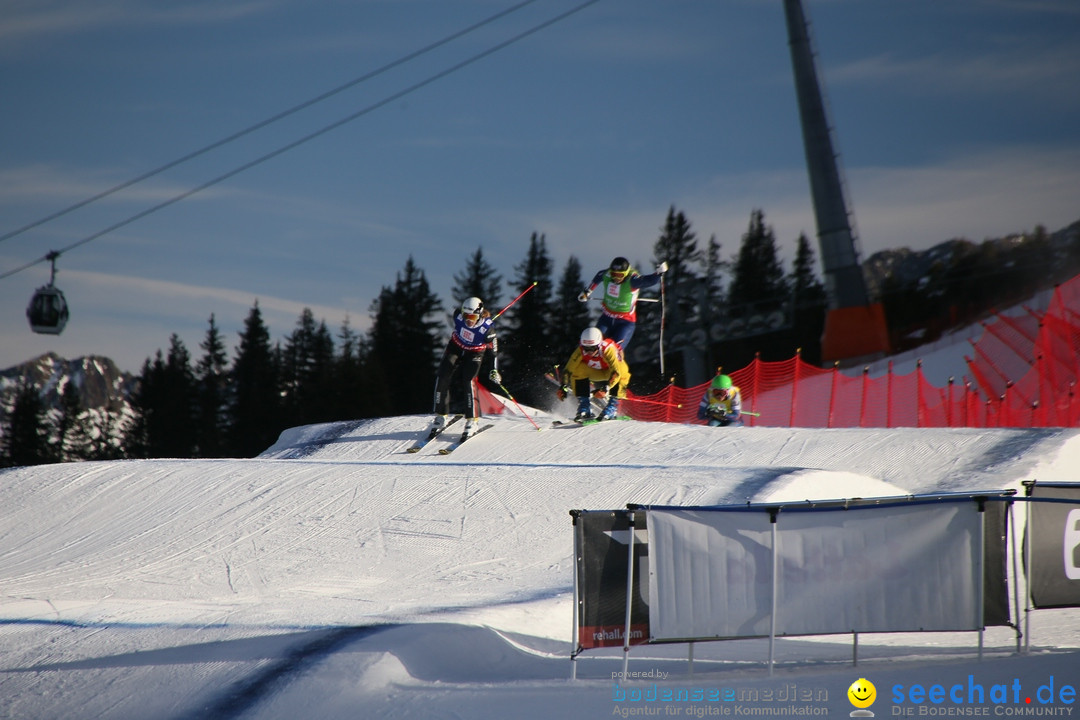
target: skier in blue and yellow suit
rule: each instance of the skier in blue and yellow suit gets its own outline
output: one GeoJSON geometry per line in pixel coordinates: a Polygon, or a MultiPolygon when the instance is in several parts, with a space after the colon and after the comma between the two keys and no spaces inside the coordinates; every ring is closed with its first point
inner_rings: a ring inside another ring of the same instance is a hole
{"type": "Polygon", "coordinates": [[[653,274],[643,276],[631,267],[629,261],[623,257],[615,257],[608,268],[597,273],[591,282],[578,297],[579,301],[586,302],[597,287],[602,285],[602,314],[595,324],[605,337],[614,341],[625,351],[636,327],[636,306],[640,289],[657,285],[667,270],[667,262],[662,262],[653,274]]]}
{"type": "Polygon", "coordinates": [[[729,376],[718,372],[716,376],[712,379],[701,400],[698,407],[697,417],[702,420],[706,420],[709,426],[721,426],[725,427],[734,424],[741,425],[742,405],[741,392],[729,376]]]}

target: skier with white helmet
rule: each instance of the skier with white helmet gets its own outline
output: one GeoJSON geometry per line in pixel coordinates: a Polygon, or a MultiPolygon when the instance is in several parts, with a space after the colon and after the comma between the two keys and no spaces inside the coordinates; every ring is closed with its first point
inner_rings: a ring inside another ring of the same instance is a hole
{"type": "Polygon", "coordinates": [[[630,377],[630,371],[624,359],[622,348],[611,339],[606,339],[597,327],[589,327],[581,333],[579,345],[573,352],[564,367],[563,384],[557,393],[560,400],[564,399],[572,392],[578,400],[578,410],[575,420],[579,421],[593,418],[590,396],[599,399],[608,399],[599,419],[606,420],[614,418],[618,410],[619,401],[625,397],[630,377]]]}
{"type": "Polygon", "coordinates": [[[636,327],[636,308],[640,289],[657,285],[668,268],[666,262],[659,263],[654,274],[642,275],[632,268],[627,258],[619,256],[613,259],[609,267],[596,273],[592,281],[578,296],[579,301],[586,302],[597,287],[602,285],[602,312],[596,323],[596,327],[600,329],[604,336],[613,340],[625,351],[636,327]]]}
{"type": "Polygon", "coordinates": [[[463,301],[460,312],[454,317],[454,328],[443,354],[437,374],[434,402],[435,417],[431,427],[432,434],[440,432],[447,426],[450,409],[450,387],[453,376],[457,370],[461,369],[461,379],[465,392],[465,411],[466,423],[462,438],[471,437],[477,430],[479,411],[473,382],[478,375],[485,354],[489,349],[496,363],[488,375],[493,382],[501,384],[501,377],[497,368],[497,341],[493,318],[485,308],[480,298],[471,297],[463,301]]]}

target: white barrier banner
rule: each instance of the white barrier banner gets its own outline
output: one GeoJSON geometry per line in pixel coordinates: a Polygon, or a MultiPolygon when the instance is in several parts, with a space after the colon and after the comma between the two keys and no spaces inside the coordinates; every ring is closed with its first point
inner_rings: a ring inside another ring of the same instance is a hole
{"type": "Polygon", "coordinates": [[[649,510],[651,640],[658,641],[785,635],[980,629],[981,515],[972,501],[882,507],[866,506],[782,513],[777,516],[776,623],[772,628],[774,559],[772,549],[773,530],[768,512],[693,510],[649,510]]]}

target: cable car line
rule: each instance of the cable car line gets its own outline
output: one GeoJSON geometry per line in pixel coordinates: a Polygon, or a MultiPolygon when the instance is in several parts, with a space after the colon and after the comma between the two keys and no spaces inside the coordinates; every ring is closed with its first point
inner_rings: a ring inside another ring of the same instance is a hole
{"type": "MultiPolygon", "coordinates": [[[[545,29],[602,0],[587,0],[582,3],[546,21],[521,32],[495,45],[409,86],[349,115],[198,185],[92,234],[54,252],[57,256],[88,243],[114,231],[146,217],[283,154],[293,149],[438,81],[495,53],[545,29]]],[[[49,259],[47,255],[22,266],[0,274],[0,280],[5,278],[49,259]]]]}
{"type": "Polygon", "coordinates": [[[372,79],[394,68],[407,63],[495,21],[507,16],[538,0],[523,0],[518,4],[499,12],[367,73],[223,138],[128,180],[6,233],[0,235],[0,243],[91,204],[223,146],[319,103],[346,90],[372,79]]]}
{"type": "Polygon", "coordinates": [[[576,6],[465,59],[451,66],[386,97],[360,110],[213,178],[60,249],[14,269],[0,274],[1,280],[50,259],[50,255],[58,256],[135,222],[285,153],[438,81],[529,37],[601,1],[597,0],[586,0],[576,6]]]}

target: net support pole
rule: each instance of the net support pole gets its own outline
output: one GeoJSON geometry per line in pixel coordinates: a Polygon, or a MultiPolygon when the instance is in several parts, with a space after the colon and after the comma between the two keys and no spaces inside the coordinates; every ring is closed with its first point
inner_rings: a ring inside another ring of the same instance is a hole
{"type": "Polygon", "coordinates": [[[580,646],[579,621],[579,602],[580,592],[578,574],[578,566],[582,560],[581,535],[578,514],[571,513],[573,517],[574,533],[574,561],[573,568],[572,629],[571,636],[572,640],[571,665],[571,681],[577,680],[577,657],[580,646]]]}
{"type": "Polygon", "coordinates": [[[628,667],[630,648],[632,614],[632,595],[634,575],[634,557],[636,534],[635,521],[633,511],[629,511],[628,524],[629,537],[628,544],[628,559],[625,616],[623,654],[623,678],[628,677],[628,667]]]}
{"type": "Polygon", "coordinates": [[[1011,583],[1013,594],[1014,616],[1018,619],[1014,629],[1016,637],[1016,654],[1022,653],[1021,634],[1019,619],[1021,615],[1019,596],[1019,576],[1017,541],[1017,529],[1015,519],[1015,504],[1011,499],[1008,503],[1008,516],[1009,534],[1011,539],[1012,561],[1012,576],[1015,580],[1011,583]]]}
{"type": "Polygon", "coordinates": [[[771,677],[774,669],[775,655],[775,644],[777,621],[778,593],[779,555],[777,545],[778,541],[777,522],[777,509],[770,509],[772,556],[771,606],[770,619],[768,672],[771,677]]]}
{"type": "MultiPolygon", "coordinates": [[[[1032,599],[1030,583],[1032,568],[1032,559],[1031,502],[1025,502],[1025,532],[1027,540],[1025,544],[1025,603],[1024,626],[1024,655],[1030,651],[1030,640],[1031,636],[1030,625],[1030,620],[1032,612],[1032,599]]],[[[1031,488],[1027,487],[1027,495],[1031,494],[1031,488]]]]}
{"type": "Polygon", "coordinates": [[[985,552],[986,526],[986,498],[978,498],[977,502],[980,515],[979,532],[977,556],[975,604],[975,609],[978,632],[978,658],[981,662],[983,658],[985,637],[985,552]]]}

